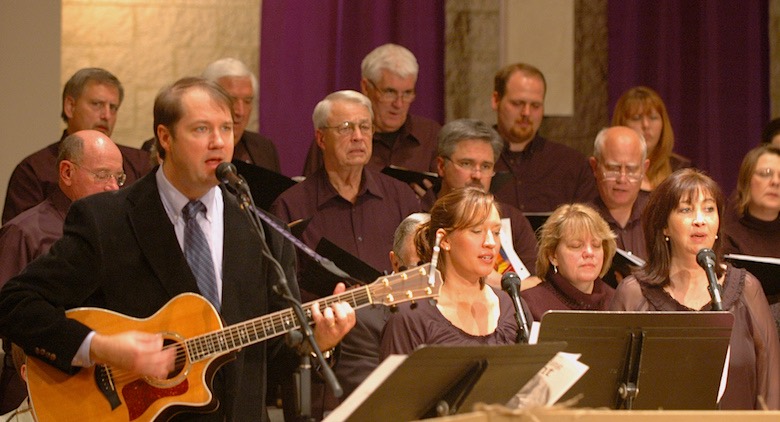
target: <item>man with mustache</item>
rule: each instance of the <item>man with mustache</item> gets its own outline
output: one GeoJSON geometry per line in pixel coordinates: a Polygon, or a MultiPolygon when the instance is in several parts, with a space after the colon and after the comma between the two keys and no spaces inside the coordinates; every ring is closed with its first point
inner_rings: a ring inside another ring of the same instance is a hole
{"type": "Polygon", "coordinates": [[[497,113],[497,130],[505,142],[504,149],[496,165],[496,172],[508,172],[513,176],[494,193],[499,200],[514,206],[524,212],[550,212],[563,203],[590,202],[596,195],[596,189],[586,158],[579,152],[567,146],[549,141],[537,134],[544,116],[544,103],[546,91],[546,81],[541,71],[535,67],[524,63],[516,63],[503,68],[496,73],[494,80],[494,91],[492,95],[492,107],[497,113]]]}
{"type": "MultiPolygon", "coordinates": [[[[32,207],[43,201],[56,190],[58,185],[57,158],[60,143],[67,136],[81,130],[96,130],[110,137],[115,125],[119,108],[123,100],[124,90],[119,80],[108,71],[98,68],[85,68],[76,72],[66,83],[63,91],[61,116],[67,126],[63,132],[60,140],[36,152],[22,160],[15,168],[10,178],[1,222],[5,223],[23,211],[32,207]]],[[[149,154],[138,149],[117,144],[122,155],[124,172],[127,178],[126,182],[130,184],[150,171],[149,154]]]]}

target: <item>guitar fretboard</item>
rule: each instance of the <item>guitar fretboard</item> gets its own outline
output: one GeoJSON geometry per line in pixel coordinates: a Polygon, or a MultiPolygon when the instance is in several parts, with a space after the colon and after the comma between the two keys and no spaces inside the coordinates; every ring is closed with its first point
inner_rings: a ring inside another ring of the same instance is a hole
{"type": "MultiPolygon", "coordinates": [[[[292,309],[279,311],[254,319],[227,327],[222,330],[209,333],[189,339],[185,341],[190,361],[194,362],[208,358],[212,355],[231,351],[284,334],[301,326],[292,309]]],[[[307,318],[311,320],[312,313],[311,308],[315,302],[320,302],[320,310],[339,302],[347,302],[355,309],[372,304],[371,285],[353,289],[338,295],[328,297],[302,305],[307,318]]]]}

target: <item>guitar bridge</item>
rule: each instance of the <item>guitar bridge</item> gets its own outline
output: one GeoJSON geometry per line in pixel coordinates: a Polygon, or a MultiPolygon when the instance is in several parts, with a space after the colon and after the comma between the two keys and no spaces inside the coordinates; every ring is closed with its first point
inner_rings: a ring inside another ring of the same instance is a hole
{"type": "Polygon", "coordinates": [[[113,381],[113,376],[110,369],[104,365],[96,365],[94,372],[94,376],[96,385],[101,394],[106,398],[110,405],[112,410],[114,410],[122,404],[117,392],[116,387],[113,381]]]}

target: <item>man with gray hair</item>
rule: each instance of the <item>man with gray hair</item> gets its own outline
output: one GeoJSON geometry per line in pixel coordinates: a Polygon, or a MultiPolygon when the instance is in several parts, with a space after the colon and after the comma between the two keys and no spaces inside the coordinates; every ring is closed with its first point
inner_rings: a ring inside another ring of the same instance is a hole
{"type": "MultiPolygon", "coordinates": [[[[316,144],[323,157],[323,166],[304,180],[281,194],[271,206],[271,212],[286,222],[310,219],[300,238],[314,250],[323,237],[378,270],[391,271],[386,252],[392,248],[393,233],[400,222],[408,215],[421,210],[419,200],[407,185],[367,166],[372,154],[373,113],[371,101],[361,93],[347,90],[331,93],[316,105],[313,116],[316,144]]],[[[356,326],[344,339],[341,345],[341,355],[334,369],[347,397],[379,363],[379,340],[388,312],[384,307],[358,309],[356,326]]],[[[300,286],[312,296],[324,294],[329,288],[319,285],[321,279],[310,279],[312,260],[299,253],[300,286]]]]}
{"type": "Polygon", "coordinates": [[[642,179],[649,165],[646,143],[642,135],[629,127],[616,126],[600,130],[594,142],[594,155],[588,159],[598,188],[599,195],[592,203],[617,236],[617,247],[644,259],[648,259],[641,221],[641,217],[650,193],[640,190],[642,179]]]}
{"type": "Polygon", "coordinates": [[[233,101],[234,131],[234,148],[233,159],[260,166],[278,173],[281,172],[277,150],[273,142],[268,138],[256,132],[246,130],[253,110],[254,101],[258,93],[258,84],[255,76],[243,62],[233,58],[222,58],[211,63],[203,70],[202,77],[215,82],[228,92],[233,101]]]}
{"type": "MultiPolygon", "coordinates": [[[[277,173],[281,172],[279,157],[277,150],[272,140],[256,132],[246,130],[252,113],[255,99],[258,93],[258,85],[256,77],[243,62],[234,58],[223,58],[210,63],[204,70],[201,76],[218,84],[229,94],[232,100],[232,108],[234,123],[234,143],[233,162],[238,161],[262,167],[277,173]]],[[[154,143],[153,138],[144,142],[142,149],[150,152],[154,143]]]]}
{"type": "Polygon", "coordinates": [[[420,260],[415,247],[414,239],[417,228],[422,224],[430,221],[430,214],[421,212],[411,214],[404,219],[395,230],[393,238],[393,248],[389,253],[389,257],[394,273],[401,272],[414,267],[421,265],[420,260]]]}
{"type": "MultiPolygon", "coordinates": [[[[408,49],[396,44],[385,44],[376,48],[365,57],[361,66],[361,90],[371,101],[374,113],[373,122],[373,152],[368,167],[380,171],[391,164],[416,171],[435,171],[436,136],[441,126],[432,120],[420,116],[409,114],[409,109],[416,96],[415,87],[419,70],[419,66],[415,57],[408,49]]],[[[309,150],[303,172],[305,176],[312,175],[322,164],[321,153],[314,143],[309,150]]]]}
{"type": "MultiPolygon", "coordinates": [[[[459,119],[447,123],[439,133],[437,153],[437,172],[442,181],[439,192],[428,191],[422,199],[424,209],[430,209],[438,196],[442,196],[453,190],[469,186],[476,186],[488,192],[495,172],[495,165],[503,149],[503,141],[496,131],[484,122],[474,119],[459,119]]],[[[537,256],[537,239],[528,220],[521,211],[511,205],[499,201],[499,211],[502,217],[510,220],[514,250],[531,274],[533,274],[533,265],[537,256]]],[[[488,282],[500,288],[500,277],[489,277],[488,282]]]]}
{"type": "MultiPolygon", "coordinates": [[[[111,136],[124,95],[124,90],[119,80],[108,71],[98,68],[85,68],[76,72],[68,81],[63,89],[61,116],[67,126],[63,132],[60,140],[36,152],[22,160],[15,168],[9,181],[2,218],[4,224],[23,211],[40,203],[53,193],[58,187],[57,158],[60,143],[67,136],[81,130],[95,130],[111,136]]],[[[150,170],[149,153],[135,148],[117,145],[123,157],[123,166],[128,185],[146,174],[150,170]]]]}
{"type": "MultiPolygon", "coordinates": [[[[123,185],[126,179],[122,164],[121,152],[106,134],[93,130],[77,131],[60,141],[57,162],[58,185],[56,189],[41,203],[21,213],[0,227],[0,288],[11,278],[20,273],[28,263],[48,251],[51,245],[62,236],[65,217],[71,202],[96,193],[116,190],[123,185]]],[[[15,402],[17,406],[27,394],[24,385],[9,365],[10,355],[6,354],[6,360],[0,385],[0,414],[8,411],[15,402]]],[[[11,344],[4,343],[4,348],[8,348],[11,344]]]]}

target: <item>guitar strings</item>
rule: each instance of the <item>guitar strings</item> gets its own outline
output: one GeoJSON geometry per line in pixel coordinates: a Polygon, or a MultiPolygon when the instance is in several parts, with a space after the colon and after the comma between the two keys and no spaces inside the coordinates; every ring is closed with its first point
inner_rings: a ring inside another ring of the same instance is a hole
{"type": "MultiPolygon", "coordinates": [[[[300,325],[292,309],[286,309],[229,327],[223,330],[204,334],[182,341],[178,341],[165,345],[162,349],[167,349],[176,348],[174,372],[178,370],[185,370],[188,366],[188,362],[194,362],[256,342],[284,334],[300,325]]],[[[363,287],[352,289],[344,293],[304,304],[304,312],[311,318],[311,309],[314,303],[318,301],[323,309],[341,301],[348,301],[354,308],[371,303],[371,287],[380,290],[386,287],[373,283],[363,287]]],[[[115,383],[123,384],[142,378],[135,373],[122,369],[104,366],[106,375],[115,383]]],[[[174,378],[179,374],[171,372],[174,378]]]]}

